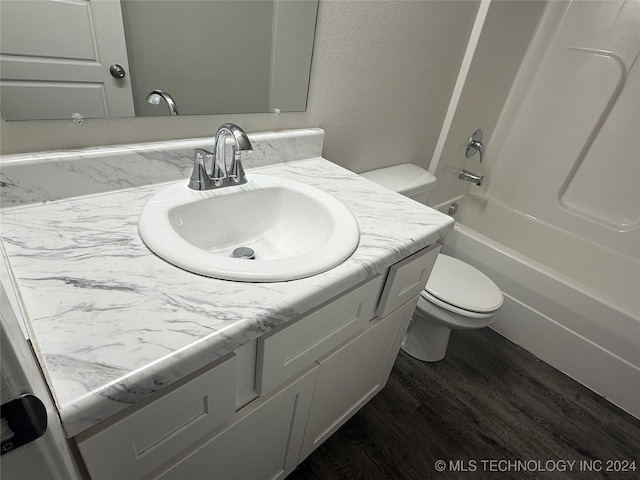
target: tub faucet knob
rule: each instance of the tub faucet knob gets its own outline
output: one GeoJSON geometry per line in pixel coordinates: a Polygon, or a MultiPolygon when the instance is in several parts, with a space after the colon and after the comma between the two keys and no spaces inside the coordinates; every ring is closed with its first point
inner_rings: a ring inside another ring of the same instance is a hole
{"type": "Polygon", "coordinates": [[[480,155],[479,160],[482,164],[484,153],[484,147],[482,143],[483,133],[481,129],[477,129],[470,138],[466,148],[465,156],[468,158],[472,157],[477,151],[480,155]]]}

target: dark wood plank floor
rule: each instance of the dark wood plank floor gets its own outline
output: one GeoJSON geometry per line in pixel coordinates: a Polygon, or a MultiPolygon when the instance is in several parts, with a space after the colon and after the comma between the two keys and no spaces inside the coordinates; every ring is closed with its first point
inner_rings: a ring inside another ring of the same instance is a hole
{"type": "Polygon", "coordinates": [[[532,478],[549,479],[640,479],[640,422],[589,390],[489,329],[452,332],[446,359],[432,364],[420,362],[401,352],[387,385],[376,397],[310,456],[289,476],[287,480],[378,479],[502,479],[532,478]],[[635,461],[635,472],[604,471],[609,466],[618,471],[624,464],[606,461],[635,461]],[[436,471],[437,460],[445,461],[444,472],[436,471]],[[498,460],[521,461],[509,464],[498,460]]]}

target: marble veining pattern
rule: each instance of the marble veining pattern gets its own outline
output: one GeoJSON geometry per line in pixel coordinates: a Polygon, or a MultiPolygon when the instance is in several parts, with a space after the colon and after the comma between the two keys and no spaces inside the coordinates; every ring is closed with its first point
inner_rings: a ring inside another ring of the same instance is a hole
{"type": "Polygon", "coordinates": [[[137,216],[144,203],[167,184],[155,185],[2,210],[3,241],[20,294],[35,348],[53,392],[68,436],[78,433],[245,344],[377,274],[384,274],[389,266],[442,237],[452,227],[452,219],[375,184],[319,157],[262,167],[258,171],[307,183],[333,194],[354,212],[362,234],[357,251],[341,265],[320,275],[296,281],[264,284],[230,282],[207,278],[178,269],[148,251],[137,233],[137,216]]]}
{"type": "MultiPolygon", "coordinates": [[[[160,183],[188,177],[193,165],[193,149],[198,148],[213,150],[213,137],[195,139],[109,147],[88,148],[73,151],[32,153],[2,156],[0,160],[0,204],[5,207],[35,203],[160,183]]],[[[276,132],[249,133],[254,150],[251,154],[243,154],[243,162],[245,169],[321,156],[324,134],[321,129],[302,129],[276,132]]]]}

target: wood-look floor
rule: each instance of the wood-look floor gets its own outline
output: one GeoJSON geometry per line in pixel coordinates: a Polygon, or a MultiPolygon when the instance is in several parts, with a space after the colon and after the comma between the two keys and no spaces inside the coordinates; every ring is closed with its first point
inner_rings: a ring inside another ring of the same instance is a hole
{"type": "Polygon", "coordinates": [[[529,478],[552,479],[640,479],[640,421],[619,409],[581,385],[489,329],[452,332],[446,359],[431,364],[418,361],[401,351],[386,387],[367,405],[310,456],[289,476],[287,480],[378,479],[496,479],[529,478]],[[614,460],[635,461],[636,472],[604,471],[608,465],[616,470],[624,465],[614,460]],[[436,460],[444,460],[446,468],[442,473],[436,470],[436,460]],[[508,464],[497,460],[520,460],[520,464],[508,464]]]}

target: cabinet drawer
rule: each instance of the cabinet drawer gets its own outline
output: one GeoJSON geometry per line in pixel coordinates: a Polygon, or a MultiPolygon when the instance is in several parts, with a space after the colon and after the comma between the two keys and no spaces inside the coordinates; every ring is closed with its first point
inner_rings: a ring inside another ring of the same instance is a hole
{"type": "Polygon", "coordinates": [[[256,381],[256,386],[260,395],[264,395],[361,330],[375,315],[375,310],[382,284],[383,278],[379,276],[360,286],[280,330],[265,335],[258,340],[258,359],[256,381]]]}
{"type": "Polygon", "coordinates": [[[187,383],[112,424],[96,432],[83,433],[75,438],[92,480],[141,478],[161,463],[232,417],[235,410],[236,355],[231,353],[227,358],[187,383]]]}
{"type": "Polygon", "coordinates": [[[378,316],[382,318],[389,314],[418,295],[425,287],[429,276],[441,247],[439,244],[432,244],[392,266],[389,271],[385,285],[377,312],[378,316]]]}

